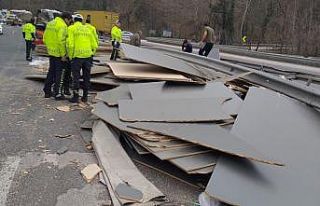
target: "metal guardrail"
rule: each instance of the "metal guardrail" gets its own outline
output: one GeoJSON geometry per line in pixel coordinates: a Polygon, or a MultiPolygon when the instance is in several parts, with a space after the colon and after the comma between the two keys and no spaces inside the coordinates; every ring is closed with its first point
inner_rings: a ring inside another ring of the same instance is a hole
{"type": "MultiPolygon", "coordinates": [[[[221,52],[239,55],[244,56],[269,60],[297,64],[312,66],[317,67],[320,69],[320,62],[318,59],[314,58],[307,58],[296,56],[279,54],[269,53],[264,52],[250,51],[245,48],[238,47],[236,46],[218,45],[219,48],[221,52]]],[[[166,38],[154,37],[148,37],[145,39],[152,42],[161,43],[162,43],[174,45],[182,45],[183,40],[181,39],[166,38]]],[[[192,44],[194,48],[199,48],[198,44],[193,42],[192,44]]]]}
{"type": "Polygon", "coordinates": [[[156,48],[156,50],[161,50],[168,55],[181,59],[190,63],[217,71],[231,76],[235,76],[240,75],[244,73],[250,73],[242,77],[241,78],[250,82],[254,84],[262,86],[278,92],[298,100],[314,107],[320,108],[320,91],[305,85],[299,84],[289,80],[283,79],[278,76],[270,74],[247,67],[231,63],[218,60],[215,60],[200,56],[192,54],[181,52],[173,49],[167,48],[156,48]]]}

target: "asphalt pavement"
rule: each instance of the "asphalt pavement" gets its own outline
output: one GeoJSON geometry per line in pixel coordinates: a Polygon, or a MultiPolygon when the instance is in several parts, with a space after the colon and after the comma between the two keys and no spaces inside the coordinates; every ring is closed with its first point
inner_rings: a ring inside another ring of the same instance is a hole
{"type": "MultiPolygon", "coordinates": [[[[24,75],[30,72],[31,68],[25,58],[24,44],[20,27],[4,27],[4,35],[0,36],[0,206],[56,206],[85,206],[108,205],[109,201],[108,191],[97,179],[91,184],[86,183],[79,172],[88,164],[97,162],[94,153],[86,148],[84,143],[80,136],[79,124],[89,116],[89,111],[83,110],[68,112],[57,111],[56,107],[68,105],[68,101],[57,102],[52,99],[44,99],[42,89],[44,84],[23,79],[24,75]],[[60,156],[56,154],[61,147],[68,147],[68,152],[60,156]],[[72,137],[63,139],[55,137],[55,135],[68,135],[72,137]]],[[[192,205],[197,199],[199,192],[192,187],[140,165],[137,165],[144,175],[160,189],[176,205],[192,205]]]]}

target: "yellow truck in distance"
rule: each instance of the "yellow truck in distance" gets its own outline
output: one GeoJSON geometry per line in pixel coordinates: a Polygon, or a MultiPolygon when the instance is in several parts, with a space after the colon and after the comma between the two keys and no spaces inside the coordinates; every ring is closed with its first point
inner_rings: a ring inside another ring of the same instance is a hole
{"type": "Polygon", "coordinates": [[[110,34],[111,30],[113,26],[119,18],[119,13],[113,12],[104,11],[84,10],[80,10],[75,13],[77,13],[82,15],[85,22],[89,17],[91,20],[91,24],[96,27],[97,31],[101,33],[105,33],[110,34]]]}

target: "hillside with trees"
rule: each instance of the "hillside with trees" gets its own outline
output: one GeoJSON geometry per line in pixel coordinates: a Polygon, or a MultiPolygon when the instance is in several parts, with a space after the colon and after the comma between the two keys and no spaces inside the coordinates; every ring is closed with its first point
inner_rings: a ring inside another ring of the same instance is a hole
{"type": "Polygon", "coordinates": [[[120,12],[122,20],[126,30],[134,31],[142,29],[147,36],[151,30],[155,35],[161,35],[163,30],[167,30],[172,31],[173,37],[182,38],[199,39],[202,26],[206,21],[213,26],[216,30],[221,44],[239,44],[243,35],[247,36],[250,42],[255,45],[268,44],[278,45],[280,52],[310,56],[320,56],[320,0],[155,0],[89,0],[91,1],[78,0],[0,0],[0,8],[4,8],[27,9],[33,11],[42,8],[46,8],[71,11],[75,11],[79,9],[110,10],[120,12]]]}

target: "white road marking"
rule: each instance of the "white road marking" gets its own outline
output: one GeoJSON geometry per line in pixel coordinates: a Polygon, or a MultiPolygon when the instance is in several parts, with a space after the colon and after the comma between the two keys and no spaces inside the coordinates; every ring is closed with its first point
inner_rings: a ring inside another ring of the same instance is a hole
{"type": "Polygon", "coordinates": [[[11,157],[7,157],[7,159],[0,163],[0,206],[4,206],[6,202],[7,196],[7,195],[9,192],[13,178],[21,160],[21,158],[17,156],[9,156],[11,157]]]}

